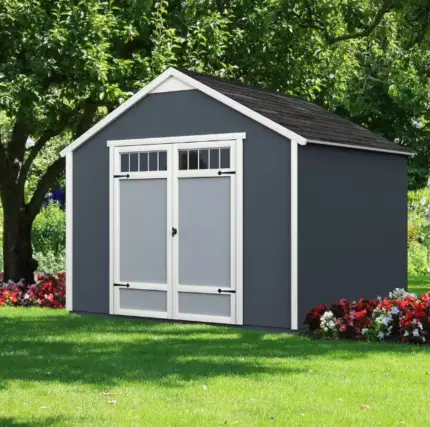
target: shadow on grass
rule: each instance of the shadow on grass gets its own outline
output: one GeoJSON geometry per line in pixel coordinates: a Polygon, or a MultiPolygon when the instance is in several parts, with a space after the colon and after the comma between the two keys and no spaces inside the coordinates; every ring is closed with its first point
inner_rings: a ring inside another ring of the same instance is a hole
{"type": "Polygon", "coordinates": [[[61,383],[76,383],[93,384],[99,387],[109,387],[118,383],[139,381],[154,382],[167,387],[180,386],[181,382],[193,381],[218,376],[245,376],[271,373],[293,375],[308,371],[310,365],[299,368],[289,366],[288,359],[298,359],[306,363],[319,356],[341,359],[364,358],[375,352],[394,352],[407,355],[412,351],[428,351],[429,349],[394,344],[390,345],[310,340],[306,338],[284,334],[266,334],[242,329],[201,325],[180,325],[122,318],[66,315],[52,311],[48,314],[26,316],[24,308],[17,316],[0,316],[2,331],[0,338],[0,383],[11,380],[38,381],[57,381],[61,383]]]}
{"type": "Polygon", "coordinates": [[[5,417],[0,419],[0,427],[46,427],[51,426],[58,423],[63,420],[60,418],[48,418],[41,420],[34,421],[24,422],[19,421],[12,417],[5,417]]]}

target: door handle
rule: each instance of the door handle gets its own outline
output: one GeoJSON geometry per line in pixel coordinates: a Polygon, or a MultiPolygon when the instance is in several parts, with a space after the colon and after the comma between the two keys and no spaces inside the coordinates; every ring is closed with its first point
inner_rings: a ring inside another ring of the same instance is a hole
{"type": "Polygon", "coordinates": [[[114,283],[114,286],[117,287],[124,287],[128,288],[131,286],[127,283],[128,284],[122,284],[114,283]]]}
{"type": "Polygon", "coordinates": [[[234,290],[226,290],[218,289],[218,293],[236,293],[236,291],[234,290]]]}
{"type": "Polygon", "coordinates": [[[178,232],[178,230],[174,227],[172,227],[172,236],[175,236],[178,232]]]}

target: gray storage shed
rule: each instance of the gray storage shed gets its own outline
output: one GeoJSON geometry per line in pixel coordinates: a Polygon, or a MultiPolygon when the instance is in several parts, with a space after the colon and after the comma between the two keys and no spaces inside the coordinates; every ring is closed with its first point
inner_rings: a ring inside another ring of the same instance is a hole
{"type": "Polygon", "coordinates": [[[340,298],[373,297],[386,294],[395,287],[407,287],[407,157],[410,151],[315,105],[298,98],[177,69],[169,68],[61,152],[66,158],[67,235],[67,307],[69,311],[253,326],[267,329],[296,330],[301,329],[306,311],[320,303],[329,303],[340,298]]]}

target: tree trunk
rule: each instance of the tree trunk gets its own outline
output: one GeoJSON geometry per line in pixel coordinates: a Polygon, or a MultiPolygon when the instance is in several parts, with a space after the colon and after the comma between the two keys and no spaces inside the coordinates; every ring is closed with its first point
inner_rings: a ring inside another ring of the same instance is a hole
{"type": "Polygon", "coordinates": [[[26,211],[23,201],[19,194],[9,194],[5,197],[2,197],[3,201],[4,227],[3,241],[4,261],[4,281],[11,280],[16,282],[22,279],[24,279],[28,285],[34,283],[34,272],[37,268],[37,262],[32,257],[31,231],[33,221],[26,211]]]}

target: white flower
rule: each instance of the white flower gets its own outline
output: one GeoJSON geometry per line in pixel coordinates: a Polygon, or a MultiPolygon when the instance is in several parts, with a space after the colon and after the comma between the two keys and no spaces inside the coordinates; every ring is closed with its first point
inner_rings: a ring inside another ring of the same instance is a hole
{"type": "Polygon", "coordinates": [[[367,334],[369,329],[367,328],[363,328],[361,334],[362,332],[362,336],[363,335],[367,334]]]}
{"type": "Polygon", "coordinates": [[[334,74],[330,74],[329,77],[331,79],[333,79],[335,77],[334,74]]]}
{"type": "Polygon", "coordinates": [[[404,335],[405,337],[410,335],[409,334],[409,333],[406,329],[404,335]]]}
{"type": "Polygon", "coordinates": [[[393,306],[391,312],[392,315],[396,315],[399,314],[400,311],[399,310],[397,306],[393,306]]]}
{"type": "Polygon", "coordinates": [[[379,332],[377,337],[379,337],[377,338],[381,340],[384,339],[384,333],[383,332],[379,332]]]}
{"type": "Polygon", "coordinates": [[[426,342],[426,338],[424,337],[422,337],[422,342],[425,343],[426,342]]]}
{"type": "Polygon", "coordinates": [[[335,322],[331,320],[328,322],[328,326],[331,330],[332,329],[335,327],[335,322]]]}
{"type": "Polygon", "coordinates": [[[419,337],[420,335],[419,331],[418,329],[414,329],[413,334],[414,337],[419,337]]]}

